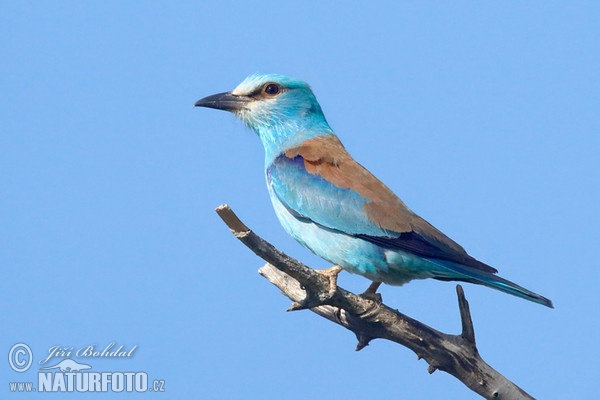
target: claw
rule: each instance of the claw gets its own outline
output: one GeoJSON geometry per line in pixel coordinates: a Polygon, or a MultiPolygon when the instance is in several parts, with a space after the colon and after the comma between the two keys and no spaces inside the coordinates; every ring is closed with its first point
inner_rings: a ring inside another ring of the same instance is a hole
{"type": "Polygon", "coordinates": [[[329,286],[328,290],[327,297],[328,298],[332,297],[335,292],[337,288],[337,278],[339,274],[343,269],[338,265],[334,265],[328,269],[320,270],[315,270],[320,274],[328,278],[329,280],[329,286]]]}
{"type": "Polygon", "coordinates": [[[293,311],[312,308],[329,303],[326,302],[333,297],[337,289],[337,275],[343,270],[339,265],[335,265],[325,270],[316,270],[316,272],[326,277],[330,283],[326,293],[314,293],[306,290],[306,298],[298,302],[293,302],[289,309],[286,311],[293,311]]]}

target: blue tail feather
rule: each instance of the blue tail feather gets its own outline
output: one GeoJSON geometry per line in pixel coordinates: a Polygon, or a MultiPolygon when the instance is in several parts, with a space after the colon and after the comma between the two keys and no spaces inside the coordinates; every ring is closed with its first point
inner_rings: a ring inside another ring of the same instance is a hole
{"type": "Polygon", "coordinates": [[[430,261],[444,268],[435,271],[434,279],[449,281],[463,281],[482,285],[534,302],[544,305],[551,308],[554,308],[552,301],[547,298],[522,287],[508,280],[494,274],[481,271],[443,260],[430,259],[430,261]]]}

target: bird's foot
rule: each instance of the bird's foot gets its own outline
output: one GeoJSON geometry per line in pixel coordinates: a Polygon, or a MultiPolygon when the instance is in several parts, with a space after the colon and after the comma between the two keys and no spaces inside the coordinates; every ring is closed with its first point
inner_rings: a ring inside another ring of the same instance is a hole
{"type": "Polygon", "coordinates": [[[329,286],[327,294],[328,298],[332,297],[335,292],[337,288],[337,278],[339,274],[343,269],[338,265],[334,265],[328,269],[320,270],[315,271],[329,279],[329,286]]]}
{"type": "Polygon", "coordinates": [[[383,282],[377,282],[373,281],[370,285],[365,292],[363,292],[360,296],[366,299],[371,300],[377,303],[381,303],[382,299],[381,294],[377,293],[378,288],[379,288],[382,283],[383,282]]]}
{"type": "Polygon", "coordinates": [[[334,296],[337,290],[337,278],[339,274],[343,269],[339,265],[335,265],[327,269],[321,270],[314,270],[318,273],[327,278],[329,282],[327,291],[322,293],[315,293],[306,291],[306,298],[303,300],[298,302],[294,302],[288,310],[289,311],[293,311],[313,308],[322,305],[328,304],[327,302],[334,296]]]}

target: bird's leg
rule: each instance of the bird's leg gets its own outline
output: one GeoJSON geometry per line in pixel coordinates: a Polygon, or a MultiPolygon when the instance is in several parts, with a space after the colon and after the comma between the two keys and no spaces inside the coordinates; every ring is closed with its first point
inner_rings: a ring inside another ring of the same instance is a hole
{"type": "Polygon", "coordinates": [[[322,270],[315,270],[320,274],[328,278],[329,282],[328,294],[327,295],[328,298],[332,297],[335,292],[337,288],[337,278],[339,274],[343,269],[338,265],[333,265],[332,267],[322,270]]]}
{"type": "Polygon", "coordinates": [[[378,289],[382,283],[383,282],[379,282],[373,281],[367,289],[367,290],[360,295],[362,297],[376,302],[381,303],[382,301],[381,295],[377,292],[378,289]]]}

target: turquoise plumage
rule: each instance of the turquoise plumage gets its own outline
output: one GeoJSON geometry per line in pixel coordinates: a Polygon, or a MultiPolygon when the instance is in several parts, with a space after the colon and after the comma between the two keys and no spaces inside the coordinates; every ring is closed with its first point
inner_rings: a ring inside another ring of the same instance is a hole
{"type": "Polygon", "coordinates": [[[496,275],[497,270],[473,258],[459,245],[409,209],[392,191],[350,156],[330,127],[310,87],[304,82],[280,75],[269,74],[249,76],[231,92],[222,93],[201,99],[194,105],[230,111],[259,135],[265,150],[265,170],[268,190],[275,212],[284,229],[301,244],[322,258],[350,272],[362,275],[374,282],[401,285],[411,280],[429,278],[470,282],[487,286],[551,307],[550,300],[496,275]]]}

